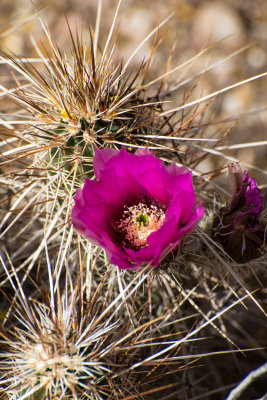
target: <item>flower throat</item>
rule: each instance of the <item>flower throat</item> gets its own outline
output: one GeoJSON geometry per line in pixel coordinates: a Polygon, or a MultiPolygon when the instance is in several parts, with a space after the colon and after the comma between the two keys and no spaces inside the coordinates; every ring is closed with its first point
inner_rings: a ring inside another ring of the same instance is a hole
{"type": "Polygon", "coordinates": [[[129,246],[135,249],[139,249],[143,247],[147,247],[147,239],[150,234],[159,229],[162,225],[165,219],[165,213],[163,209],[153,205],[148,206],[143,203],[139,203],[139,204],[125,208],[123,215],[119,222],[118,228],[125,234],[125,239],[124,244],[127,248],[129,246]]]}

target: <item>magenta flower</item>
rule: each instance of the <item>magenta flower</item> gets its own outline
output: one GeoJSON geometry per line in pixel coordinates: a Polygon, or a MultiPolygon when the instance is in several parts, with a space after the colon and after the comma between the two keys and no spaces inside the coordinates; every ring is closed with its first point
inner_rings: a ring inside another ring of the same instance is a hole
{"type": "Polygon", "coordinates": [[[204,213],[204,209],[200,205],[194,206],[196,201],[191,178],[191,173],[185,167],[179,168],[174,163],[168,168],[148,150],[140,149],[134,154],[129,153],[123,148],[119,151],[112,149],[106,149],[100,150],[95,148],[94,169],[97,180],[90,180],[86,178],[83,188],[76,191],[75,205],[72,211],[72,222],[77,231],[92,242],[101,246],[105,249],[111,263],[123,269],[134,269],[146,263],[156,267],[168,253],[177,249],[181,238],[193,230],[204,213]]]}
{"type": "Polygon", "coordinates": [[[244,174],[239,164],[234,163],[229,165],[229,179],[232,192],[232,198],[228,206],[221,209],[218,216],[214,219],[214,239],[219,242],[227,253],[236,261],[243,262],[259,257],[261,254],[260,249],[264,243],[264,221],[260,219],[263,207],[262,194],[254,178],[249,178],[247,169],[244,174]]]}

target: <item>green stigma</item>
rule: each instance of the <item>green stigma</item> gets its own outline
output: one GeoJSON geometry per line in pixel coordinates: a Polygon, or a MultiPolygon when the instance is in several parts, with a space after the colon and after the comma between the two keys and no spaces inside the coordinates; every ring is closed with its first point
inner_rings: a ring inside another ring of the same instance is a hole
{"type": "Polygon", "coordinates": [[[148,215],[143,214],[139,214],[135,219],[135,222],[140,226],[138,227],[147,226],[149,224],[149,220],[147,216],[148,215]]]}

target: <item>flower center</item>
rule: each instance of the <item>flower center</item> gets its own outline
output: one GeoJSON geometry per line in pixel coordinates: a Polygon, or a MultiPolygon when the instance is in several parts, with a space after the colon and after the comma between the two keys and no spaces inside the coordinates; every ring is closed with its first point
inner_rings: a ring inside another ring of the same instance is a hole
{"type": "Polygon", "coordinates": [[[149,220],[146,214],[139,214],[138,217],[135,218],[135,222],[137,223],[139,227],[143,226],[147,226],[149,224],[149,220]]]}
{"type": "Polygon", "coordinates": [[[162,225],[165,219],[165,214],[164,210],[154,205],[147,206],[147,205],[143,203],[138,203],[140,204],[128,207],[124,210],[123,215],[119,222],[118,228],[125,234],[125,240],[124,245],[129,245],[135,249],[139,249],[147,246],[147,237],[153,232],[159,229],[162,225]]]}

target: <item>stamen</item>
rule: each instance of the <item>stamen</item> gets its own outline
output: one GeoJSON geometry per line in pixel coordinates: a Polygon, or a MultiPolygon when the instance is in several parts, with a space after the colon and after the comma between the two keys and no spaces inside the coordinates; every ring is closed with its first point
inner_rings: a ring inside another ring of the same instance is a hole
{"type": "Polygon", "coordinates": [[[139,249],[147,246],[147,239],[150,234],[155,231],[159,229],[162,225],[165,219],[165,215],[164,210],[154,205],[147,206],[147,205],[143,203],[139,203],[138,205],[131,206],[125,209],[123,216],[120,220],[118,227],[125,235],[125,245],[130,244],[132,248],[139,249]]]}

